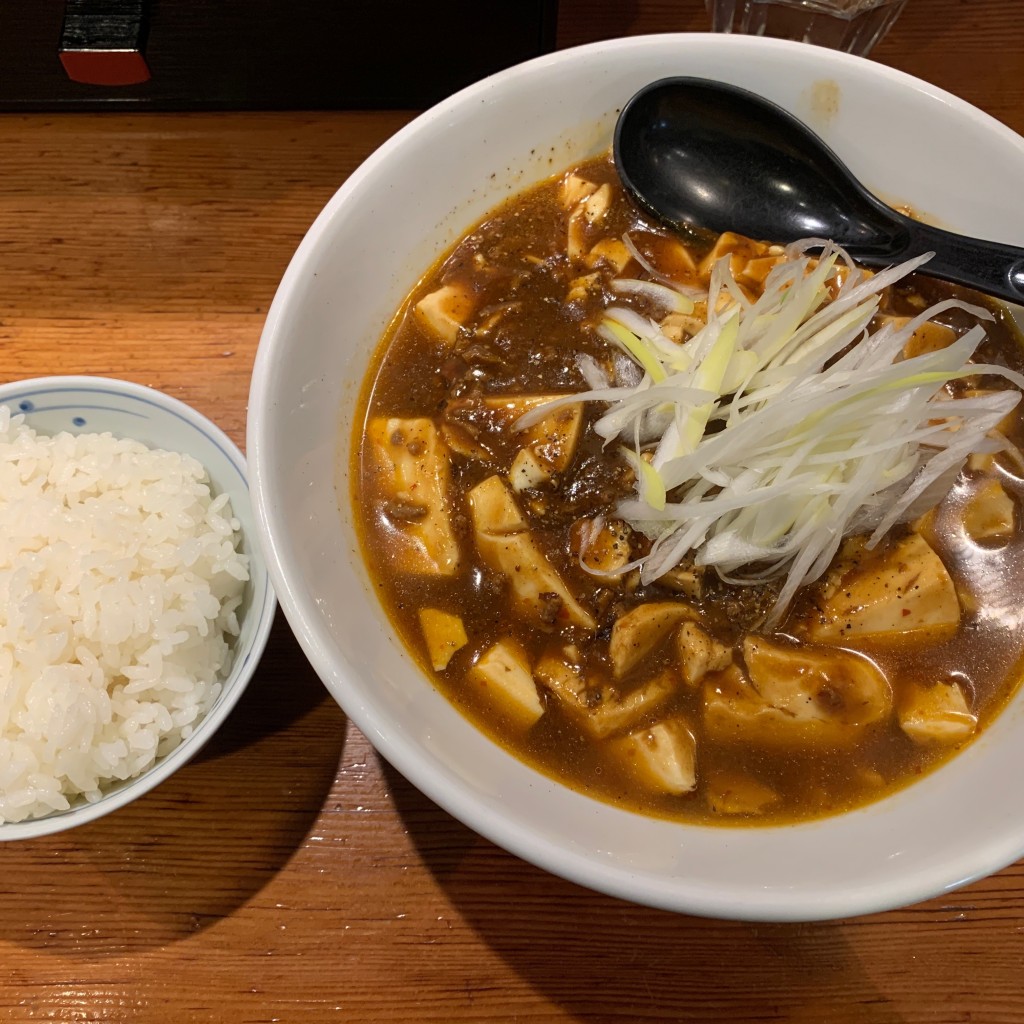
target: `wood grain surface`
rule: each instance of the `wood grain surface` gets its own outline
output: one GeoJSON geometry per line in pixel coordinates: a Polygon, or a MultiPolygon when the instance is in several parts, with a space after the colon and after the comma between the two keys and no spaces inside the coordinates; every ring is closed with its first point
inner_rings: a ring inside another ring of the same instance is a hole
{"type": "MultiPolygon", "coordinates": [[[[324,692],[280,616],[262,666],[238,708],[202,756],[153,793],[105,819],[63,836],[0,846],[0,1020],[146,1022],[572,1022],[863,1022],[867,1024],[1013,1024],[1024,1021],[1024,864],[950,895],[907,910],[842,922],[788,926],[714,922],[639,908],[558,880],[490,845],[437,808],[379,759],[324,692]]],[[[242,442],[249,376],[262,322],[278,280],[297,242],[323,203],[358,163],[412,114],[343,112],[330,114],[9,116],[0,118],[0,379],[66,372],[112,374],[163,388],[200,408],[242,442]]],[[[1024,133],[1024,20],[1011,0],[914,0],[875,57],[957,93],[1024,133]]],[[[706,15],[697,1],[563,0],[559,44],[648,31],[705,29],[706,15]]]]}

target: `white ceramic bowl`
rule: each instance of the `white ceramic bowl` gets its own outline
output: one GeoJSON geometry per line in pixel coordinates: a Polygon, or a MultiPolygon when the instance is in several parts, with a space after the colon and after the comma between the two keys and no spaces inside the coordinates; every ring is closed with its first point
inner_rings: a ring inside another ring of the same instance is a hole
{"type": "Polygon", "coordinates": [[[234,515],[241,522],[242,550],[250,559],[250,577],[239,613],[241,631],[235,642],[232,666],[213,707],[188,738],[140,776],[110,786],[96,803],[74,802],[69,810],[30,820],[0,824],[0,840],[26,839],[62,831],[94,820],[144,795],[188,762],[214,734],[240,698],[256,668],[267,641],[277,605],[257,539],[244,457],[235,444],[214,424],[187,404],[153,389],[125,381],[90,376],[55,376],[0,384],[0,403],[25,415],[27,424],[42,434],[108,432],[156,447],[192,455],[206,467],[215,494],[228,493],[234,515]]]}
{"type": "Polygon", "coordinates": [[[904,200],[946,227],[1024,245],[1024,140],[955,97],[880,65],[812,46],[741,36],[693,34],[615,40],[547,56],[496,75],[450,98],[411,123],[370,157],[334,196],[306,235],[282,281],[261,340],[250,397],[248,443],[257,518],[275,586],[290,623],[328,689],[381,753],[425,793],[475,830],[528,860],[586,886],[648,905],[698,914],[749,919],[803,920],[860,914],[918,901],[992,872],[1024,854],[1024,789],[1014,784],[1024,766],[1024,693],[963,755],[909,789],[867,808],[819,822],[776,828],[692,827],[641,817],[583,797],[522,765],[479,733],[424,679],[388,625],[359,556],[348,499],[348,450],[360,384],[381,332],[409,287],[458,235],[508,194],[608,146],[617,111],[639,87],[667,75],[705,76],[738,84],[776,101],[813,126],[866,184],[887,198],[904,200]]]}

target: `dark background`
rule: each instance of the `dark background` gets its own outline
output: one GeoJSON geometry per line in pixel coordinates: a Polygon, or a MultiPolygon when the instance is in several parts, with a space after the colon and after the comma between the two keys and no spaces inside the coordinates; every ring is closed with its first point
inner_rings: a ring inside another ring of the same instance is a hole
{"type": "MultiPolygon", "coordinates": [[[[369,0],[147,0],[144,53],[152,76],[147,83],[117,87],[89,85],[69,80],[59,59],[66,0],[0,0],[0,111],[139,109],[333,109],[377,107],[412,108],[424,107],[490,73],[554,48],[558,0],[369,0]]],[[[118,11],[118,0],[76,0],[76,11],[118,11]]]]}

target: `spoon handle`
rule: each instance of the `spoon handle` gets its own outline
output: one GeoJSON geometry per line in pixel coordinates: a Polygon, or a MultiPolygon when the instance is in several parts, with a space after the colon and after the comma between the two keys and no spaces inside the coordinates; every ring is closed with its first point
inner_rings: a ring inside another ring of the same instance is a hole
{"type": "Polygon", "coordinates": [[[890,253],[887,262],[895,262],[926,251],[934,251],[936,255],[921,268],[921,272],[930,276],[959,283],[1004,300],[1016,303],[1024,303],[1024,248],[960,235],[900,216],[908,232],[908,240],[903,254],[890,253]]]}

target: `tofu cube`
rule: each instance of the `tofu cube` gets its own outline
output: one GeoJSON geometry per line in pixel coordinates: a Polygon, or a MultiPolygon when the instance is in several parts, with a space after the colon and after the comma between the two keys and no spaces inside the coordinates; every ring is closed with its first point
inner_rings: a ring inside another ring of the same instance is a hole
{"type": "Polygon", "coordinates": [[[969,739],[977,727],[977,716],[971,712],[961,686],[955,681],[944,681],[931,686],[912,684],[905,688],[898,706],[898,719],[901,728],[907,736],[917,744],[928,746],[939,745],[957,745],[969,739]]]}
{"type": "Polygon", "coordinates": [[[713,813],[725,815],[749,815],[761,813],[779,801],[779,795],[770,787],[739,771],[721,771],[707,780],[706,791],[707,804],[713,813]]]}
{"type": "Polygon", "coordinates": [[[811,639],[840,640],[850,637],[892,633],[906,633],[927,629],[953,629],[960,623],[960,607],[953,581],[938,555],[923,537],[916,533],[908,536],[880,554],[866,553],[837,584],[822,606],[820,615],[810,626],[811,639]]]}
{"type": "Polygon", "coordinates": [[[469,492],[469,505],[477,548],[485,563],[508,579],[515,603],[523,613],[538,623],[552,627],[570,625],[592,630],[596,625],[594,618],[573,596],[558,573],[534,539],[509,487],[498,475],[484,480],[469,492]]]}
{"type": "Polygon", "coordinates": [[[432,667],[436,671],[444,671],[455,653],[467,644],[468,640],[462,619],[457,615],[433,608],[424,608],[419,611],[418,615],[432,667]]]}
{"type": "Polygon", "coordinates": [[[459,546],[453,531],[447,505],[450,482],[449,454],[432,421],[425,418],[376,417],[368,424],[367,439],[375,471],[370,486],[391,529],[394,543],[389,552],[392,563],[399,571],[446,576],[456,573],[460,558],[459,546]]]}
{"type": "Polygon", "coordinates": [[[692,792],[696,787],[696,743],[692,732],[685,720],[677,718],[661,721],[648,728],[635,731],[615,743],[641,782],[655,791],[676,795],[692,792]]]}
{"type": "Polygon", "coordinates": [[[674,672],[667,670],[660,673],[640,686],[624,694],[620,694],[613,690],[606,690],[600,701],[588,707],[586,716],[582,720],[582,726],[591,735],[599,739],[635,726],[678,690],[678,682],[674,672]]]}
{"type": "Polygon", "coordinates": [[[1014,502],[997,479],[991,478],[980,485],[971,495],[966,504],[963,521],[964,528],[969,537],[976,542],[1000,542],[1008,540],[1013,534],[1015,517],[1014,502]]]}
{"type": "Polygon", "coordinates": [[[699,616],[695,608],[685,602],[675,601],[671,602],[649,602],[638,605],[618,618],[613,626],[609,646],[609,652],[615,677],[620,679],[672,635],[673,630],[684,620],[697,620],[699,616]]]}
{"type": "Polygon", "coordinates": [[[676,635],[677,653],[681,674],[685,683],[692,688],[696,688],[708,673],[724,670],[732,661],[732,651],[712,636],[696,622],[683,621],[676,635]]]}
{"type": "Polygon", "coordinates": [[[504,712],[509,722],[516,727],[526,731],[544,714],[544,708],[532,674],[526,653],[516,641],[503,638],[482,654],[467,676],[467,683],[478,691],[488,703],[504,712]]]}
{"type": "Polygon", "coordinates": [[[475,299],[471,290],[465,285],[454,282],[445,285],[423,297],[414,307],[413,311],[417,321],[425,328],[448,345],[454,345],[460,329],[465,325],[475,308],[475,299]]]}

